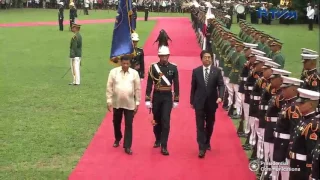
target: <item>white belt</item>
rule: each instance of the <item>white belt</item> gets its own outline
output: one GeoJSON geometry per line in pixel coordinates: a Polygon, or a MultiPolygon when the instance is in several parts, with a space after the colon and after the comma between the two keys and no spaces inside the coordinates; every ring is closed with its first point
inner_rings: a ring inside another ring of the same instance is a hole
{"type": "Polygon", "coordinates": [[[279,117],[267,117],[267,121],[273,122],[277,122],[278,118],[279,117]]]}
{"type": "Polygon", "coordinates": [[[253,86],[245,86],[244,89],[247,90],[253,90],[253,86]]]}
{"type": "Polygon", "coordinates": [[[251,95],[250,98],[253,100],[260,100],[262,98],[259,96],[255,96],[251,95]]]}
{"type": "Polygon", "coordinates": [[[246,81],[247,79],[247,77],[241,77],[239,78],[243,81],[246,81]]]}
{"type": "Polygon", "coordinates": [[[268,105],[259,105],[259,109],[262,110],[267,110],[268,109],[268,105]]]}
{"type": "Polygon", "coordinates": [[[286,139],[286,140],[290,139],[290,134],[286,134],[277,132],[274,132],[274,137],[282,139],[286,139]]]}
{"type": "Polygon", "coordinates": [[[295,153],[294,153],[290,151],[289,155],[291,159],[294,159],[302,161],[306,161],[306,157],[307,159],[306,155],[295,153]]]}
{"type": "Polygon", "coordinates": [[[316,108],[316,112],[320,112],[320,108],[316,108]]]}

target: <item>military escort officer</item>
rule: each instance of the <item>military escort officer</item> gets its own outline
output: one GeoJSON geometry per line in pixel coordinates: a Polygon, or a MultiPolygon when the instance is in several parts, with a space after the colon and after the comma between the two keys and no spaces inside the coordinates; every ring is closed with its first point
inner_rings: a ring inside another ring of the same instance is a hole
{"type": "MultiPolygon", "coordinates": [[[[297,90],[300,85],[302,81],[298,79],[284,76],[283,78],[283,84],[281,85],[283,98],[284,98],[284,103],[283,105],[277,121],[275,130],[274,135],[274,151],[273,156],[274,164],[280,166],[280,162],[282,167],[289,168],[289,164],[286,160],[287,156],[289,143],[290,139],[290,134],[292,134],[294,129],[301,119],[302,116],[297,105],[296,106],[296,101],[298,97],[298,92],[297,90]]],[[[281,173],[281,180],[289,180],[289,171],[280,171],[275,178],[278,179],[281,173]]]]}
{"type": "Polygon", "coordinates": [[[136,51],[136,55],[131,61],[131,68],[137,70],[139,74],[141,80],[144,79],[145,70],[144,63],[144,52],[142,48],[137,47],[139,40],[139,35],[136,33],[132,33],[131,36],[134,45],[135,53],[136,51]]]}
{"type": "Polygon", "coordinates": [[[311,152],[314,147],[317,140],[317,134],[312,130],[316,130],[316,127],[310,127],[310,123],[314,124],[317,120],[315,117],[315,112],[320,96],[319,92],[312,91],[300,88],[298,89],[299,95],[299,99],[296,101],[300,102],[298,106],[303,118],[295,128],[290,140],[289,146],[289,150],[290,166],[292,168],[298,169],[300,171],[290,171],[290,180],[308,180],[311,172],[311,165],[312,157],[311,152]]]}
{"type": "MultiPolygon", "coordinates": [[[[281,110],[282,106],[284,103],[284,99],[282,95],[281,86],[283,81],[282,76],[287,76],[292,73],[284,70],[272,68],[273,74],[270,78],[270,85],[266,90],[270,92],[271,97],[266,108],[267,108],[265,120],[264,143],[264,152],[265,162],[269,164],[274,164],[273,162],[274,144],[274,129],[276,125],[278,119],[278,115],[281,110]]],[[[272,179],[275,179],[277,175],[277,171],[269,171],[265,177],[266,178],[267,178],[271,175],[272,179]]],[[[271,167],[274,168],[276,167],[271,167]]]]}
{"type": "MultiPolygon", "coordinates": [[[[313,155],[312,163],[311,174],[310,176],[311,180],[316,180],[320,179],[319,173],[320,175],[319,169],[320,169],[319,165],[319,161],[320,147],[320,141],[319,137],[316,145],[316,146],[313,151],[312,153],[313,155]]],[[[318,132],[318,138],[320,135],[319,130],[318,132]]]]}
{"type": "Polygon", "coordinates": [[[178,107],[179,97],[179,76],[177,66],[167,61],[168,60],[170,53],[168,46],[161,46],[158,51],[158,54],[160,61],[151,65],[148,73],[148,77],[146,91],[146,103],[147,108],[151,108],[154,116],[155,124],[153,129],[155,136],[156,140],[154,146],[156,148],[161,146],[161,153],[164,155],[169,155],[167,145],[170,129],[170,117],[172,108],[178,107]],[[174,87],[173,90],[174,94],[174,98],[172,98],[172,83],[174,87]],[[153,94],[151,100],[151,93],[153,89],[153,94]]]}

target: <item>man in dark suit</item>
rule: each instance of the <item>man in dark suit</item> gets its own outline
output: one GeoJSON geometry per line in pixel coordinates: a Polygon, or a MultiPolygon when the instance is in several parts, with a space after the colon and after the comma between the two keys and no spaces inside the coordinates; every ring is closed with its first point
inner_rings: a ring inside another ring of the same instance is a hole
{"type": "Polygon", "coordinates": [[[198,67],[193,70],[192,77],[191,87],[190,102],[191,106],[195,109],[196,118],[197,134],[197,140],[199,147],[199,158],[204,158],[206,151],[211,149],[210,142],[211,137],[215,120],[215,114],[218,104],[222,102],[223,95],[224,93],[223,89],[224,85],[222,74],[220,69],[212,65],[212,59],[211,55],[209,51],[203,50],[200,55],[203,65],[198,67]]]}

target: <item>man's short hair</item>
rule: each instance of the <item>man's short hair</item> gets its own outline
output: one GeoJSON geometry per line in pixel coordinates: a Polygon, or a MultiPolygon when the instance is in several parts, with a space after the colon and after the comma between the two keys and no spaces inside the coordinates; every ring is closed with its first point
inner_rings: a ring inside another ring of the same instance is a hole
{"type": "Polygon", "coordinates": [[[200,54],[200,58],[202,59],[205,53],[206,54],[207,53],[211,55],[211,53],[207,50],[202,50],[200,54]]]}
{"type": "Polygon", "coordinates": [[[120,60],[123,61],[130,60],[130,57],[128,56],[122,56],[120,60]]]}

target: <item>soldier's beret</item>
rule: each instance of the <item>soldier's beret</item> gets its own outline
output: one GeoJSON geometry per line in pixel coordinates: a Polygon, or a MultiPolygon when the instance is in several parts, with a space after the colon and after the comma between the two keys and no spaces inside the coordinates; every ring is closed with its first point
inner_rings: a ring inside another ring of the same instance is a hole
{"type": "Polygon", "coordinates": [[[82,26],[78,24],[72,24],[72,27],[75,27],[80,28],[82,26]]]}

